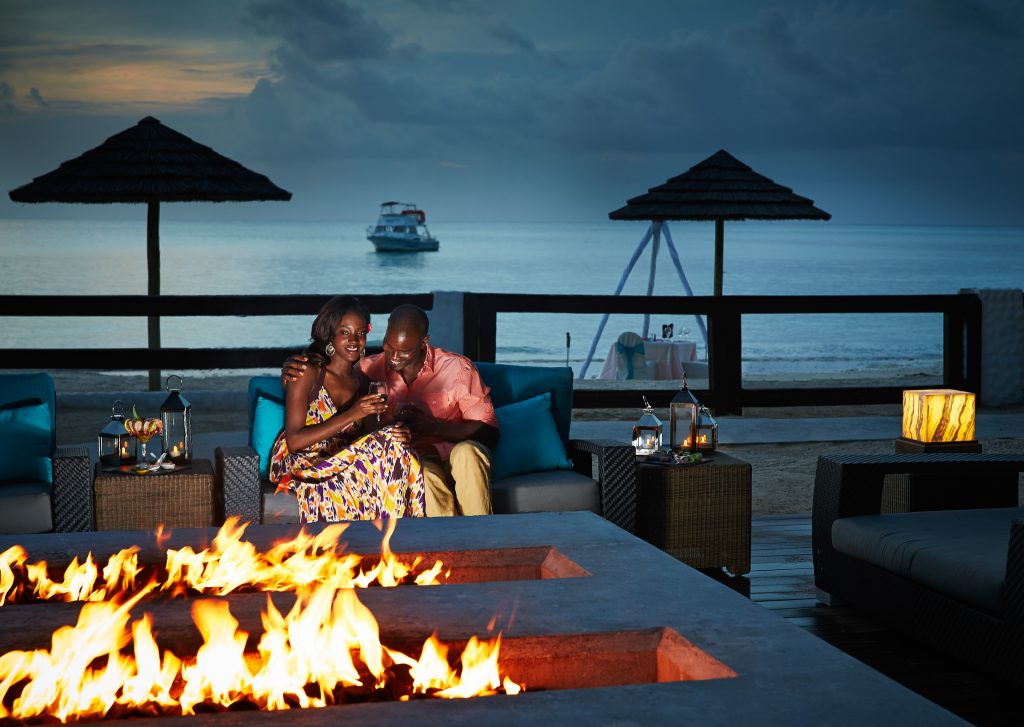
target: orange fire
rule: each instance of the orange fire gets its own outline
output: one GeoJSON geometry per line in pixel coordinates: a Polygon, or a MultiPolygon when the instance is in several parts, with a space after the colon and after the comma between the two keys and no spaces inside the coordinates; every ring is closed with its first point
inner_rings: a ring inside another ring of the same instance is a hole
{"type": "MultiPolygon", "coordinates": [[[[227,520],[216,535],[212,547],[195,552],[191,547],[167,550],[166,578],[157,584],[158,589],[176,596],[188,590],[223,595],[242,588],[266,591],[285,591],[320,585],[336,588],[366,587],[374,583],[384,586],[396,586],[411,576],[417,585],[435,585],[441,582],[443,564],[438,560],[430,569],[415,573],[422,560],[419,556],[410,563],[403,562],[390,549],[389,543],[397,521],[390,519],[382,541],[380,561],[361,570],[362,556],[344,552],[344,544],[339,541],[348,524],[332,524],[314,536],[303,529],[292,539],[277,543],[263,554],[250,542],[242,539],[248,525],[233,517],[227,520]]],[[[81,564],[76,557],[67,567],[60,581],[50,580],[46,561],[28,563],[28,555],[22,547],[15,545],[0,554],[0,604],[17,601],[24,593],[32,593],[38,600],[101,601],[120,595],[129,596],[139,591],[138,548],[133,546],[112,555],[101,570],[90,553],[81,564]]],[[[158,544],[166,535],[161,527],[157,532],[158,544]]]]}
{"type": "Polygon", "coordinates": [[[499,672],[500,637],[485,642],[472,637],[461,654],[459,669],[450,667],[446,647],[433,636],[424,643],[418,659],[381,644],[377,621],[352,590],[321,586],[300,593],[288,615],[282,615],[269,599],[262,616],[263,632],[258,641],[256,654],[246,651],[249,634],[239,629],[226,601],[196,600],[191,615],[204,641],[194,657],[186,661],[169,651],[159,652],[148,613],[128,626],[132,608],[155,586],[150,584],[122,602],[118,599],[83,604],[76,626],[64,626],[53,634],[50,650],[14,651],[0,656],[0,719],[54,718],[64,722],[138,710],[148,714],[194,714],[198,705],[228,706],[244,700],[266,710],[327,706],[335,702],[344,688],[386,689],[398,670],[407,669],[413,683],[401,700],[417,694],[453,698],[520,692],[521,686],[499,672]]]}

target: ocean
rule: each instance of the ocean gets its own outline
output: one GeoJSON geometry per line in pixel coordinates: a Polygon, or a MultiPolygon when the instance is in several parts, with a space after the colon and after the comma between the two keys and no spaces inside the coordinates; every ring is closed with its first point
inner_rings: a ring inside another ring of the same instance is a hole
{"type": "MultiPolygon", "coordinates": [[[[430,222],[432,233],[442,241],[439,253],[377,254],[365,237],[366,222],[176,222],[166,214],[161,226],[162,289],[165,294],[417,293],[439,290],[524,293],[611,294],[646,228],[645,224],[606,221],[580,224],[430,222]]],[[[965,288],[1020,288],[1024,282],[1024,227],[848,226],[817,222],[793,223],[739,222],[725,225],[725,294],[795,295],[830,294],[950,294],[965,288]]],[[[936,373],[941,371],[942,330],[940,314],[752,315],[743,317],[743,374],[761,376],[887,371],[936,373]]],[[[144,294],[146,289],[145,220],[134,221],[0,220],[0,289],[5,294],[144,294]]],[[[497,357],[500,362],[557,365],[566,363],[566,332],[572,336],[567,361],[578,373],[601,315],[501,314],[498,323],[497,357]]],[[[142,347],[147,342],[143,318],[5,318],[0,320],[0,347],[142,347]]],[[[166,346],[304,346],[315,311],[306,316],[164,319],[163,340],[166,346]]],[[[713,284],[713,223],[672,223],[671,231],[691,287],[696,295],[711,295],[713,284]]],[[[642,329],[642,316],[615,315],[608,323],[586,376],[594,377],[619,332],[642,329]]],[[[655,295],[678,295],[684,292],[663,242],[658,259],[655,295]]],[[[672,322],[676,336],[697,339],[700,359],[706,355],[693,318],[653,315],[651,331],[672,322]]],[[[645,294],[650,260],[649,246],[625,285],[624,294],[645,294]]],[[[383,334],[384,316],[378,316],[371,342],[383,334]]]]}

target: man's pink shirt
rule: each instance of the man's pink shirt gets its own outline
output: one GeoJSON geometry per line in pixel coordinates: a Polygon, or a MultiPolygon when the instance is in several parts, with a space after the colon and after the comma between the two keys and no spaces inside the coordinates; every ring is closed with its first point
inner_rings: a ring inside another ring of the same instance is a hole
{"type": "MultiPolygon", "coordinates": [[[[435,419],[447,422],[477,421],[498,428],[498,422],[489,395],[490,390],[483,382],[477,370],[467,357],[428,345],[423,367],[409,388],[400,374],[387,368],[384,353],[363,358],[359,367],[369,380],[385,382],[388,395],[387,407],[382,420],[389,423],[394,420],[394,413],[403,406],[410,404],[424,411],[435,419]]],[[[432,445],[443,459],[447,460],[455,443],[431,436],[414,436],[412,445],[422,452],[432,445]]]]}

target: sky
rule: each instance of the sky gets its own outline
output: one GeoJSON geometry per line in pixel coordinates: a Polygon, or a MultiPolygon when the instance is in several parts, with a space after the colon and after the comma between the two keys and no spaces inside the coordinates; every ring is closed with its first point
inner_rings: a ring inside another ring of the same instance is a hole
{"type": "MultiPolygon", "coordinates": [[[[1019,0],[728,0],[506,0],[218,0],[0,0],[0,187],[7,193],[149,115],[267,176],[294,194],[291,203],[173,205],[175,219],[372,220],[385,199],[417,202],[434,221],[598,222],[619,206],[722,149],[827,211],[841,224],[1024,225],[1024,3],[1019,0]]],[[[139,217],[137,206],[13,204],[4,193],[0,199],[0,218],[139,217]]]]}

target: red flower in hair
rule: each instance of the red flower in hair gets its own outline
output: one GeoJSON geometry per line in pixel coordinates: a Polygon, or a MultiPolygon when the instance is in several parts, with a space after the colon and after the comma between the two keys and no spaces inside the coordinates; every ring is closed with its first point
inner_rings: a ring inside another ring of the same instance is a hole
{"type": "Polygon", "coordinates": [[[368,323],[367,326],[367,333],[373,332],[372,331],[372,324],[368,323]]]}

